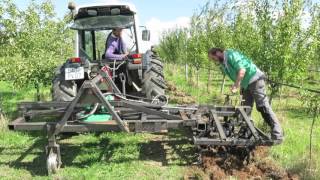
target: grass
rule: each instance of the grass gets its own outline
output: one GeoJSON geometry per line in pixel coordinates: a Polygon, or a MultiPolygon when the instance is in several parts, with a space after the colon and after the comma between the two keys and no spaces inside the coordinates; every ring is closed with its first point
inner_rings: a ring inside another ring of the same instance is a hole
{"type": "MultiPolygon", "coordinates": [[[[58,173],[52,177],[47,176],[45,160],[46,158],[44,148],[47,142],[44,134],[40,132],[33,133],[21,132],[14,132],[7,130],[4,122],[0,130],[0,179],[101,179],[182,179],[188,170],[188,165],[196,160],[195,153],[195,149],[183,131],[177,131],[171,132],[166,136],[159,134],[154,135],[150,134],[105,133],[97,134],[82,134],[77,136],[69,137],[63,136],[59,137],[59,143],[61,147],[63,166],[58,173]]],[[[10,83],[4,82],[0,82],[1,105],[6,115],[6,121],[12,120],[16,115],[16,106],[18,101],[34,101],[36,92],[32,87],[19,90],[15,90],[10,83]]],[[[41,92],[42,99],[49,100],[50,93],[49,88],[42,87],[41,92]]]]}
{"type": "Polygon", "coordinates": [[[294,98],[288,98],[283,102],[277,101],[274,106],[276,107],[275,110],[279,116],[285,133],[285,139],[284,143],[280,146],[273,147],[271,150],[271,154],[273,158],[278,160],[281,165],[290,171],[298,173],[302,177],[306,179],[320,179],[320,156],[319,158],[320,150],[320,128],[319,119],[316,123],[314,127],[312,146],[311,160],[309,154],[310,129],[313,117],[305,112],[305,111],[301,106],[301,102],[294,98]]]}
{"type": "MultiPolygon", "coordinates": [[[[196,76],[196,72],[193,70],[192,75],[193,73],[192,77],[190,72],[189,71],[189,76],[190,76],[188,81],[186,81],[185,74],[185,72],[183,68],[178,66],[178,65],[167,64],[166,67],[173,67],[171,68],[166,68],[165,71],[167,81],[173,82],[179,89],[185,92],[186,92],[193,97],[196,97],[197,102],[201,104],[217,102],[222,102],[223,100],[220,95],[221,80],[224,78],[214,70],[212,70],[212,79],[211,77],[212,82],[210,84],[209,89],[207,88],[208,74],[208,70],[203,70],[199,71],[199,83],[197,88],[196,76]],[[174,69],[174,71],[171,70],[174,69]]],[[[225,86],[224,93],[228,93],[227,89],[228,85],[231,85],[231,81],[227,80],[225,86]]]]}
{"type": "MultiPolygon", "coordinates": [[[[172,152],[168,153],[165,151],[170,151],[172,142],[163,141],[163,142],[152,140],[160,137],[159,135],[141,134],[107,133],[101,134],[84,134],[65,139],[61,138],[59,142],[61,147],[63,162],[63,167],[53,178],[72,179],[159,179],[178,179],[183,177],[187,161],[182,161],[178,152],[172,152]]],[[[46,143],[45,138],[40,134],[28,134],[20,133],[7,132],[1,133],[0,150],[1,148],[0,161],[0,179],[51,179],[51,177],[47,177],[45,167],[45,155],[43,149],[46,143]]],[[[186,153],[190,148],[185,147],[186,151],[181,151],[186,155],[192,155],[191,151],[186,153]]],[[[181,141],[177,140],[178,145],[181,141]]]]}
{"type": "MultiPolygon", "coordinates": [[[[168,136],[147,134],[105,133],[99,134],[84,134],[67,138],[62,136],[59,140],[62,149],[63,168],[53,177],[46,176],[44,147],[47,143],[43,133],[33,133],[11,132],[2,127],[0,131],[0,179],[126,179],[183,179],[186,174],[190,174],[190,170],[194,175],[201,174],[189,166],[195,159],[195,149],[182,131],[170,132],[168,136]]],[[[320,145],[319,141],[320,135],[319,121],[316,122],[312,150],[312,161],[309,160],[309,134],[312,117],[306,113],[297,97],[297,93],[285,88],[286,96],[281,99],[276,98],[273,103],[273,108],[278,116],[284,129],[286,138],[283,144],[270,148],[270,157],[291,172],[298,174],[304,179],[320,179],[319,169],[320,165],[320,145]]],[[[223,102],[223,96],[220,92],[221,80],[221,75],[214,73],[209,91],[207,87],[208,71],[200,71],[199,87],[194,83],[185,81],[183,68],[174,67],[175,71],[166,69],[167,79],[175,84],[177,88],[197,98],[197,102],[214,104],[223,102]]],[[[35,100],[36,90],[32,87],[16,91],[9,82],[0,82],[0,104],[5,113],[5,121],[12,120],[16,115],[16,102],[35,100]]],[[[266,128],[259,113],[254,109],[253,116],[259,127],[266,128]]],[[[41,99],[50,100],[50,88],[42,87],[41,92],[41,99]]],[[[223,94],[228,93],[231,82],[227,81],[223,94]]]]}
{"type": "MultiPolygon", "coordinates": [[[[9,115],[9,118],[13,118],[16,114],[17,106],[17,102],[22,101],[35,101],[37,98],[36,89],[33,87],[27,87],[23,89],[16,89],[11,83],[0,81],[0,108],[2,108],[5,112],[8,117],[9,115]]],[[[50,88],[46,87],[40,87],[40,96],[41,100],[46,101],[50,100],[50,88]]]]}

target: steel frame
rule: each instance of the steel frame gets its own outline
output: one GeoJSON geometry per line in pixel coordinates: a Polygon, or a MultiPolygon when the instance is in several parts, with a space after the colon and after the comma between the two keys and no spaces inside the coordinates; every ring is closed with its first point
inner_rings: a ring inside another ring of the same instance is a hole
{"type": "Polygon", "coordinates": [[[193,139],[195,146],[204,146],[208,147],[223,146],[268,146],[274,144],[272,140],[253,124],[247,113],[251,109],[248,107],[214,106],[206,105],[191,107],[185,107],[181,106],[173,107],[165,107],[145,102],[139,102],[126,99],[121,99],[112,101],[108,101],[98,87],[98,83],[108,83],[112,88],[114,93],[120,94],[120,90],[116,86],[108,74],[106,69],[102,70],[99,75],[92,80],[88,80],[84,82],[75,98],[72,102],[24,102],[19,105],[19,109],[22,113],[21,116],[9,124],[9,129],[17,131],[44,131],[47,133],[48,141],[46,148],[46,152],[49,159],[51,153],[57,154],[56,165],[57,170],[62,165],[60,150],[56,137],[60,134],[66,132],[104,132],[109,131],[140,132],[166,132],[170,129],[177,129],[183,127],[188,127],[192,130],[194,135],[193,139]],[[87,124],[77,121],[74,114],[81,109],[83,105],[83,99],[88,97],[93,102],[97,102],[104,106],[112,116],[114,120],[107,123],[97,124],[87,124]],[[232,135],[225,133],[227,132],[226,125],[231,124],[235,122],[245,127],[245,131],[252,135],[247,138],[238,137],[235,129],[232,135]],[[57,121],[49,122],[31,122],[35,117],[47,117],[50,116],[57,117],[57,121]],[[208,120],[203,120],[204,115],[208,120]],[[228,118],[233,118],[233,120],[228,120],[228,118]]]}

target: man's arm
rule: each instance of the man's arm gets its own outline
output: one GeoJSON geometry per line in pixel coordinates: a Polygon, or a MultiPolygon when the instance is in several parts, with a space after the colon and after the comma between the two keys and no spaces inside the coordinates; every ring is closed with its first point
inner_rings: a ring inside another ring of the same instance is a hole
{"type": "Polygon", "coordinates": [[[240,88],[241,84],[241,82],[243,79],[245,75],[246,71],[246,61],[248,58],[244,55],[241,53],[237,51],[233,51],[233,58],[231,59],[231,63],[234,68],[238,70],[237,76],[233,86],[231,87],[231,91],[232,93],[236,93],[240,88]]]}
{"type": "Polygon", "coordinates": [[[105,55],[106,53],[106,57],[107,59],[116,60],[121,60],[126,56],[124,55],[114,54],[115,50],[115,48],[113,44],[111,44],[107,49],[105,55]]]}
{"type": "Polygon", "coordinates": [[[244,78],[246,71],[245,69],[241,68],[238,72],[237,78],[234,84],[231,88],[231,92],[233,93],[236,93],[240,87],[242,79],[244,78]]]}

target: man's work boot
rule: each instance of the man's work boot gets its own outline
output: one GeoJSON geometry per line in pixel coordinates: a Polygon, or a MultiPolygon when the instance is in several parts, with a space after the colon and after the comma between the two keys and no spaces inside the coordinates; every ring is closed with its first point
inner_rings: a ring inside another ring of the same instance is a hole
{"type": "Polygon", "coordinates": [[[283,133],[278,131],[275,129],[274,128],[271,134],[271,138],[273,142],[274,145],[278,145],[282,143],[284,139],[283,133]]]}

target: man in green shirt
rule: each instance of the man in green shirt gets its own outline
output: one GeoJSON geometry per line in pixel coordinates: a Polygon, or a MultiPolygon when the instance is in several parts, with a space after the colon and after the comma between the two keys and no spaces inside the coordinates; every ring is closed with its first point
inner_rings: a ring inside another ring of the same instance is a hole
{"type": "MultiPolygon", "coordinates": [[[[273,140],[277,140],[281,142],[283,139],[283,135],[281,126],[278,120],[269,103],[268,98],[266,94],[265,81],[266,78],[263,72],[253,64],[251,60],[247,57],[238,51],[231,49],[211,48],[208,53],[208,57],[215,62],[220,64],[221,69],[223,73],[227,75],[235,84],[231,87],[231,92],[234,93],[241,89],[244,100],[244,105],[252,107],[255,101],[257,109],[260,112],[266,123],[270,126],[272,130],[271,137],[273,140]]],[[[251,112],[248,114],[251,115],[251,112]]]]}

